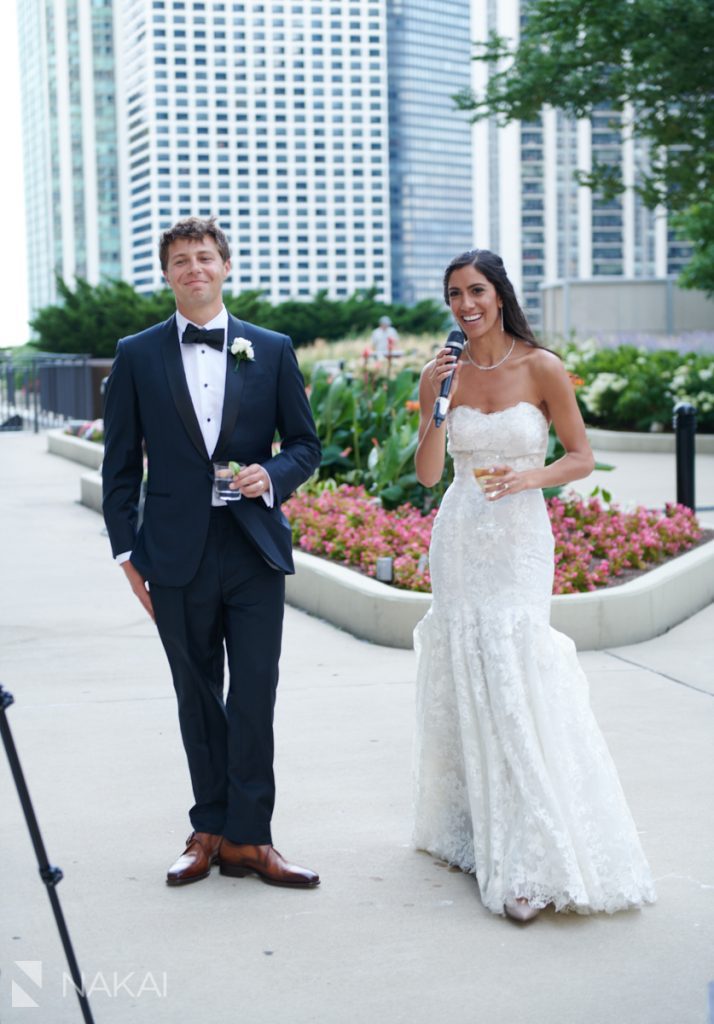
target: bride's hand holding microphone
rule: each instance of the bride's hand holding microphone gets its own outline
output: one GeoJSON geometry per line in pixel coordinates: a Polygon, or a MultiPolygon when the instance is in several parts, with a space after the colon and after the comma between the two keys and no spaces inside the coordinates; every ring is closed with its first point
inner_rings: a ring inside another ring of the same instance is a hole
{"type": "Polygon", "coordinates": [[[464,337],[461,331],[454,330],[449,335],[445,345],[425,367],[422,372],[419,389],[420,415],[418,444],[415,459],[417,478],[424,487],[434,487],[440,479],[444,468],[446,431],[441,429],[458,384],[460,369],[458,361],[464,346],[464,337]]]}
{"type": "Polygon", "coordinates": [[[438,428],[443,424],[458,383],[458,378],[461,366],[458,361],[464,348],[465,340],[463,333],[459,330],[454,330],[448,336],[445,347],[439,351],[432,365],[431,375],[431,382],[436,398],[433,416],[434,425],[438,428]]]}
{"type": "Polygon", "coordinates": [[[429,377],[435,398],[439,396],[443,383],[453,374],[453,379],[449,391],[449,397],[453,399],[457,384],[460,365],[454,352],[451,348],[442,348],[436,354],[429,369],[429,377]]]}

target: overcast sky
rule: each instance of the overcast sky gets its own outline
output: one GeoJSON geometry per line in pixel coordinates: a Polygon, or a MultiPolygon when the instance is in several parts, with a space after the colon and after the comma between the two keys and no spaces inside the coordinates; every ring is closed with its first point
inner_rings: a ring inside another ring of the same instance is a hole
{"type": "Polygon", "coordinates": [[[20,104],[19,66],[16,8],[16,0],[10,0],[3,5],[2,30],[0,34],[0,81],[2,116],[2,140],[5,159],[0,164],[0,181],[5,229],[0,244],[0,278],[2,282],[3,312],[0,321],[0,347],[21,344],[28,340],[25,236],[20,104]]]}

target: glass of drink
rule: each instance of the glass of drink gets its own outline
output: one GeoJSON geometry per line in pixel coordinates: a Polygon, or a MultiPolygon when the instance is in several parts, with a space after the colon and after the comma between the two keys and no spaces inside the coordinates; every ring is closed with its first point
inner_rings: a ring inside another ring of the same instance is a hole
{"type": "Polygon", "coordinates": [[[503,457],[495,452],[487,463],[471,467],[474,478],[484,496],[484,507],[481,512],[477,528],[493,531],[497,525],[495,510],[493,504],[492,492],[487,492],[486,488],[497,481],[499,477],[503,475],[505,471],[494,472],[494,467],[503,464],[503,457]]]}
{"type": "Polygon", "coordinates": [[[473,467],[474,478],[488,500],[492,500],[490,496],[486,491],[486,487],[497,480],[504,472],[498,472],[494,473],[493,466],[473,467]]]}
{"type": "Polygon", "coordinates": [[[235,461],[213,462],[214,478],[214,488],[216,496],[225,501],[235,501],[240,500],[242,496],[239,489],[231,489],[230,485],[238,474],[245,465],[235,461]]]}

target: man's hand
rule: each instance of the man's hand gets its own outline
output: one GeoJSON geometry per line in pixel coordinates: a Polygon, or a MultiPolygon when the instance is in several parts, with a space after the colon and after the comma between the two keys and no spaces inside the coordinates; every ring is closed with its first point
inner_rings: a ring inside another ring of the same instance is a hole
{"type": "Polygon", "coordinates": [[[146,581],[129,559],[122,563],[121,567],[124,571],[132,590],[146,611],[154,622],[156,621],[150,594],[146,586],[146,581]]]}
{"type": "Polygon", "coordinates": [[[270,491],[270,479],[266,470],[259,464],[252,464],[243,468],[230,485],[230,489],[239,489],[243,497],[250,498],[258,498],[270,491]]]}

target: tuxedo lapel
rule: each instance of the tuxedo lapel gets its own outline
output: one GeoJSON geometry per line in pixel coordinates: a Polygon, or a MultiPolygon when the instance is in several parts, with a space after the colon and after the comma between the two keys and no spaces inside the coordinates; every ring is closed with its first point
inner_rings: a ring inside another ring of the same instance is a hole
{"type": "Polygon", "coordinates": [[[163,359],[169,385],[174,402],[188,434],[193,444],[204,458],[209,457],[189,392],[180,351],[175,315],[167,323],[161,342],[163,359]]]}
{"type": "Polygon", "coordinates": [[[226,374],[225,389],[221,427],[215,450],[217,454],[233,433],[237,419],[244,386],[247,367],[247,361],[243,359],[237,360],[229,351],[234,338],[247,336],[246,324],[229,314],[228,318],[226,374]]]}

